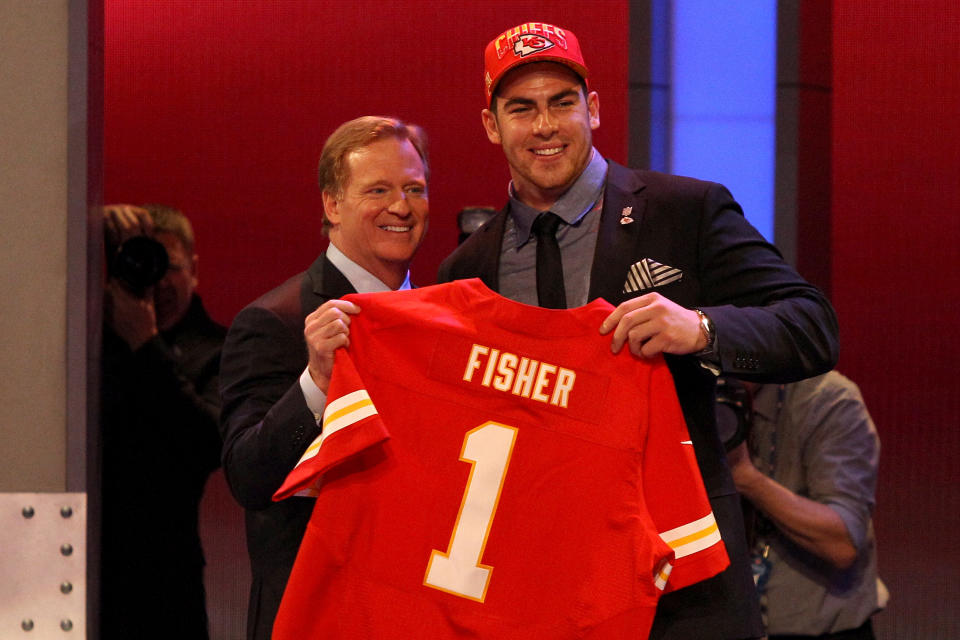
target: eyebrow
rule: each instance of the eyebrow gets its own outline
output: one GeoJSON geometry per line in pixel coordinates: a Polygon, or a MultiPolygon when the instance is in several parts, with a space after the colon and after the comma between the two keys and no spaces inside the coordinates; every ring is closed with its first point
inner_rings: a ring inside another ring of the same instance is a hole
{"type": "Polygon", "coordinates": [[[559,92],[548,99],[548,102],[553,102],[561,100],[570,97],[580,98],[579,87],[569,89],[559,92]]]}
{"type": "MultiPolygon", "coordinates": [[[[377,179],[364,183],[358,183],[357,187],[361,190],[364,190],[380,186],[391,188],[393,184],[390,180],[384,179],[377,179]]],[[[426,186],[426,181],[418,178],[412,178],[402,183],[401,187],[407,187],[411,185],[426,186]]]]}
{"type": "MultiPolygon", "coordinates": [[[[573,96],[579,97],[579,87],[562,90],[546,99],[548,103],[551,103],[573,96]]],[[[514,97],[506,100],[503,106],[505,108],[516,105],[531,106],[537,104],[534,99],[523,97],[514,97]]]]}

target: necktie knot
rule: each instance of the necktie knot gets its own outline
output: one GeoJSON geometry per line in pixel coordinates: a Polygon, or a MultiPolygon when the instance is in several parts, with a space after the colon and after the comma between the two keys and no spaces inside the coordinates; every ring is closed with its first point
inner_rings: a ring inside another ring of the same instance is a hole
{"type": "Polygon", "coordinates": [[[532,226],[532,230],[538,241],[547,236],[555,238],[556,232],[563,220],[557,215],[548,211],[542,213],[535,218],[532,226]]]}
{"type": "Polygon", "coordinates": [[[539,306],[549,308],[566,308],[566,301],[560,248],[556,236],[556,232],[563,220],[558,216],[548,211],[541,214],[534,220],[532,229],[537,238],[536,255],[536,276],[539,306]]]}

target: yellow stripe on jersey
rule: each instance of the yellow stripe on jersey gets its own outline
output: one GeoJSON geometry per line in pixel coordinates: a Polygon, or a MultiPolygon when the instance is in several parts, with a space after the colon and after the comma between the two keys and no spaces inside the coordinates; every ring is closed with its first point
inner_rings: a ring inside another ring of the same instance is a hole
{"type": "Polygon", "coordinates": [[[378,412],[366,391],[361,389],[342,396],[328,403],[324,411],[322,432],[308,447],[297,464],[298,466],[315,456],[326,438],[338,431],[378,412]]]}
{"type": "Polygon", "coordinates": [[[662,567],[657,573],[655,577],[655,586],[662,591],[664,590],[673,567],[670,562],[664,562],[662,567]]]}
{"type": "MultiPolygon", "coordinates": [[[[337,399],[329,403],[324,411],[323,424],[323,431],[327,432],[331,425],[338,421],[345,418],[348,423],[353,423],[360,419],[354,415],[356,412],[364,410],[364,408],[373,406],[368,394],[365,390],[358,390],[337,399]]],[[[371,414],[366,413],[363,417],[371,414]]],[[[373,413],[377,413],[374,409],[373,413]]]]}
{"type": "Polygon", "coordinates": [[[712,512],[707,516],[682,526],[660,533],[660,537],[674,550],[675,558],[678,559],[700,551],[720,542],[721,537],[712,512]]]}

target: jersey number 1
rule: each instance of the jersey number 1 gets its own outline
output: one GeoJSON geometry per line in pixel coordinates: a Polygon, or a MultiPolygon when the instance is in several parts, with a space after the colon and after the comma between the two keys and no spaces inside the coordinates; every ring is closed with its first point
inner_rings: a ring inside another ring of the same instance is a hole
{"type": "Polygon", "coordinates": [[[433,549],[428,564],[424,584],[459,596],[483,602],[489,583],[492,567],[480,563],[499,500],[517,433],[516,428],[493,422],[488,422],[465,433],[460,460],[473,464],[446,553],[433,549]]]}

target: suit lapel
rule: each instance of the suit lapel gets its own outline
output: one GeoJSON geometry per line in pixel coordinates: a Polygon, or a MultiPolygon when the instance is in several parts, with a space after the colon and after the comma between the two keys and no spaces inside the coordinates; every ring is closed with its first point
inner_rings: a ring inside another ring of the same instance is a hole
{"type": "Polygon", "coordinates": [[[602,298],[615,305],[624,300],[623,286],[628,272],[636,253],[646,208],[646,199],[643,194],[644,184],[635,173],[610,160],[596,248],[593,261],[588,299],[602,298]]]}
{"type": "Polygon", "coordinates": [[[356,291],[347,279],[326,257],[324,253],[317,258],[307,271],[301,283],[300,296],[302,314],[304,318],[327,300],[334,298],[338,298],[356,291]]]}
{"type": "Polygon", "coordinates": [[[508,203],[498,214],[482,227],[475,232],[476,238],[472,236],[465,241],[464,249],[470,250],[463,255],[463,263],[459,268],[459,272],[479,277],[487,287],[494,291],[499,291],[499,265],[502,245],[509,209],[508,203]]]}

